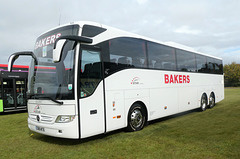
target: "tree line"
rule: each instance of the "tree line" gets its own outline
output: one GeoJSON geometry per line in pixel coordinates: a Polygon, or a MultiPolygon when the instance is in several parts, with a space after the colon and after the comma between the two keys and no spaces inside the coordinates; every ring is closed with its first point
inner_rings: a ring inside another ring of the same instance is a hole
{"type": "Polygon", "coordinates": [[[240,86],[240,64],[238,64],[234,62],[233,63],[224,65],[224,79],[225,87],[236,87],[240,86]]]}

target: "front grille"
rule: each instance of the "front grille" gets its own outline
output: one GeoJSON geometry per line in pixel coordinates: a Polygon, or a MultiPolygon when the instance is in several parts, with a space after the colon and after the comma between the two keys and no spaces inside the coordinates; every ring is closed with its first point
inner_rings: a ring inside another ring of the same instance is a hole
{"type": "Polygon", "coordinates": [[[31,113],[33,114],[29,114],[29,118],[34,121],[36,122],[43,123],[50,123],[48,124],[54,123],[55,120],[53,119],[55,119],[54,116],[47,115],[43,114],[39,114],[31,113]]]}

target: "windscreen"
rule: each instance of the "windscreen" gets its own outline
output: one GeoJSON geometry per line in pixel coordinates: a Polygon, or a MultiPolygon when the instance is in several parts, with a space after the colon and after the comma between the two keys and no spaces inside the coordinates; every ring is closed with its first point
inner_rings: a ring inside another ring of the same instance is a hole
{"type": "Polygon", "coordinates": [[[33,99],[38,98],[50,98],[55,100],[60,99],[58,100],[70,99],[74,99],[74,64],[76,43],[72,41],[66,41],[63,47],[62,52],[62,56],[60,62],[54,63],[53,60],[53,46],[56,39],[61,36],[70,35],[78,35],[78,31],[79,27],[78,25],[70,25],[72,26],[67,26],[56,29],[46,33],[40,36],[37,40],[35,45],[34,54],[36,55],[38,63],[39,64],[35,65],[33,60],[30,67],[29,75],[29,79],[28,92],[29,98],[33,99]]]}

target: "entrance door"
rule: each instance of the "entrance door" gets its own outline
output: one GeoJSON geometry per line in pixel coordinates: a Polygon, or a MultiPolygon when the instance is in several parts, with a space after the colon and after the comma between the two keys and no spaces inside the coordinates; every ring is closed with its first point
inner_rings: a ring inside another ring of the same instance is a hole
{"type": "Polygon", "coordinates": [[[3,90],[3,98],[2,96],[3,102],[3,107],[4,111],[18,110],[22,109],[26,109],[27,105],[26,94],[26,84],[25,79],[8,79],[4,78],[2,82],[3,90]]]}
{"type": "Polygon", "coordinates": [[[14,98],[15,94],[14,83],[13,85],[14,81],[13,80],[15,79],[3,79],[3,100],[4,110],[8,111],[7,110],[15,109],[15,102],[14,98]]]}
{"type": "Polygon", "coordinates": [[[16,86],[15,84],[16,88],[15,86],[16,96],[16,107],[19,108],[24,108],[22,107],[26,108],[27,103],[26,96],[26,84],[24,79],[15,79],[15,82],[16,86]]]}
{"type": "Polygon", "coordinates": [[[2,92],[2,79],[0,79],[0,113],[3,112],[3,105],[2,92]]]}
{"type": "Polygon", "coordinates": [[[80,99],[79,104],[81,105],[79,106],[80,112],[80,132],[81,138],[82,138],[102,133],[106,132],[105,131],[105,127],[104,96],[103,89],[104,87],[102,75],[102,65],[100,55],[100,51],[96,51],[86,49],[82,49],[81,54],[81,63],[80,61],[81,66],[79,69],[79,73],[80,99]]]}

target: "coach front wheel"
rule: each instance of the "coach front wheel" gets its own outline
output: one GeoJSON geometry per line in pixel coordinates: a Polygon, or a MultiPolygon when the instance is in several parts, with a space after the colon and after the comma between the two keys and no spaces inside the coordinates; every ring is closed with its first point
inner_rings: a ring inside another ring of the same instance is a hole
{"type": "Polygon", "coordinates": [[[127,130],[130,131],[136,131],[140,130],[144,127],[146,120],[146,113],[142,105],[135,103],[137,104],[132,105],[129,111],[128,116],[128,123],[127,130]]]}

